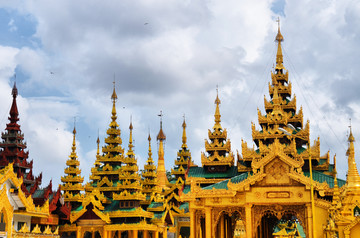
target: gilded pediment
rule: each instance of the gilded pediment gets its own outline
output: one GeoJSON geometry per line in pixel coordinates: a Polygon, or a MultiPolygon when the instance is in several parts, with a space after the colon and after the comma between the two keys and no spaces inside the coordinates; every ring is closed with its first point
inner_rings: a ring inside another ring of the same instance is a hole
{"type": "Polygon", "coordinates": [[[280,143],[278,139],[275,139],[273,144],[269,145],[267,148],[267,155],[259,159],[257,159],[253,160],[252,164],[252,168],[254,173],[260,173],[258,172],[264,173],[264,167],[272,161],[276,159],[283,161],[286,164],[293,170],[300,172],[302,167],[304,163],[305,162],[301,159],[294,160],[294,159],[289,157],[284,151],[286,147],[286,145],[280,143]]]}

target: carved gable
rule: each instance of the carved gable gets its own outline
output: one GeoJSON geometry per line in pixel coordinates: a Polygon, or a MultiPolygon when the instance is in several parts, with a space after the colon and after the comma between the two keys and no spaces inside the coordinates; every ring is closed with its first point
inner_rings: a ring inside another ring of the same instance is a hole
{"type": "Polygon", "coordinates": [[[286,164],[278,158],[276,158],[266,165],[264,171],[266,175],[264,183],[269,184],[276,185],[281,184],[288,184],[290,183],[290,179],[288,175],[290,171],[290,166],[286,164]]]}

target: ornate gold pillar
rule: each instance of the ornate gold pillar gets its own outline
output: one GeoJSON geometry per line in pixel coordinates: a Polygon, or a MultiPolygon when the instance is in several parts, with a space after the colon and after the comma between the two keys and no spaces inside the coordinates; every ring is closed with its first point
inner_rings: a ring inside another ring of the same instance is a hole
{"type": "Polygon", "coordinates": [[[190,238],[196,238],[195,232],[196,230],[196,225],[200,225],[201,224],[196,224],[195,217],[195,209],[191,208],[190,209],[189,213],[190,211],[190,238]]]}
{"type": "Polygon", "coordinates": [[[246,204],[245,207],[245,214],[246,230],[246,236],[247,238],[251,238],[253,237],[253,233],[255,233],[256,232],[251,229],[253,229],[252,214],[252,204],[246,204]]]}
{"type": "Polygon", "coordinates": [[[313,238],[313,228],[312,213],[312,209],[311,202],[310,204],[306,204],[306,214],[307,228],[308,228],[306,232],[306,236],[307,234],[309,238],[313,238]]]}
{"type": "Polygon", "coordinates": [[[218,237],[223,238],[225,237],[224,219],[224,215],[226,214],[223,213],[220,218],[220,224],[219,228],[220,230],[218,231],[220,236],[218,237]]]}
{"type": "Polygon", "coordinates": [[[167,238],[167,227],[165,227],[163,233],[163,238],[167,238]]]}
{"type": "Polygon", "coordinates": [[[144,230],[143,233],[143,238],[148,238],[149,231],[144,230]]]}
{"type": "Polygon", "coordinates": [[[159,238],[159,232],[157,231],[155,231],[155,238],[159,238]]]}
{"type": "Polygon", "coordinates": [[[138,236],[138,231],[137,230],[133,230],[132,233],[133,238],[137,238],[138,236]]]}
{"type": "Polygon", "coordinates": [[[210,207],[205,207],[205,227],[206,233],[205,231],[206,238],[212,238],[212,224],[211,220],[212,216],[211,217],[212,208],[210,207]]]}
{"type": "Polygon", "coordinates": [[[82,236],[81,231],[81,227],[77,227],[76,236],[77,238],[81,238],[82,236]]]}

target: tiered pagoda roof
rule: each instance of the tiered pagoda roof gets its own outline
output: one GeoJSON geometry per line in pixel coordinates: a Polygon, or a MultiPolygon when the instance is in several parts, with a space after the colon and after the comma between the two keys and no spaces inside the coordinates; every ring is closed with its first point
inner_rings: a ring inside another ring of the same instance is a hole
{"type": "Polygon", "coordinates": [[[117,122],[116,104],[117,96],[114,85],[113,92],[111,98],[113,103],[111,120],[105,141],[106,145],[102,149],[103,155],[97,155],[95,166],[91,170],[90,181],[85,187],[85,191],[89,193],[95,188],[104,194],[107,200],[107,203],[110,203],[112,199],[114,194],[118,194],[122,189],[119,182],[119,175],[121,171],[121,167],[124,162],[124,150],[122,147],[121,131],[117,122]]]}
{"type": "Polygon", "coordinates": [[[138,169],[137,162],[133,148],[133,143],[132,134],[133,126],[131,122],[129,127],[130,131],[128,150],[125,157],[124,162],[127,164],[121,168],[119,176],[119,181],[120,185],[117,185],[123,190],[118,194],[113,194],[113,200],[120,201],[120,208],[135,208],[140,207],[140,201],[144,201],[146,198],[145,194],[142,193],[142,187],[140,181],[141,179],[138,173],[138,169]]]}
{"type": "Polygon", "coordinates": [[[9,122],[6,126],[5,132],[1,134],[2,141],[0,144],[0,168],[6,167],[9,163],[13,163],[13,167],[14,171],[19,178],[23,178],[23,182],[21,187],[26,196],[32,195],[38,189],[41,184],[42,178],[42,173],[38,177],[34,177],[33,172],[33,161],[28,161],[29,152],[26,150],[27,146],[24,140],[24,135],[21,131],[20,126],[18,123],[19,119],[18,115],[19,116],[16,99],[18,94],[16,84],[15,82],[13,87],[12,92],[13,99],[10,111],[9,122]]]}
{"type": "Polygon", "coordinates": [[[303,113],[301,107],[298,113],[296,110],[296,97],[291,99],[291,84],[288,79],[289,73],[285,68],[283,64],[283,58],[281,42],[284,40],[279,27],[277,35],[275,39],[277,43],[276,65],[274,72],[271,73],[271,84],[269,83],[270,102],[265,97],[264,101],[266,114],[264,116],[258,109],[258,119],[261,129],[256,129],[254,124],[252,124],[252,134],[253,140],[258,148],[248,148],[247,143],[242,141],[242,157],[239,156],[238,171],[243,172],[251,171],[251,163],[255,160],[259,160],[269,152],[269,145],[273,144],[275,140],[279,140],[280,143],[286,146],[284,150],[287,155],[295,160],[299,161],[303,164],[302,171],[309,171],[309,158],[311,158],[313,169],[330,174],[329,167],[329,152],[323,156],[320,156],[320,142],[318,138],[309,151],[305,148],[310,145],[309,120],[304,127],[303,120],[303,113]]]}
{"type": "Polygon", "coordinates": [[[87,212],[91,210],[90,201],[92,196],[101,202],[97,206],[98,211],[96,215],[108,223],[117,224],[140,224],[140,221],[144,222],[144,219],[149,219],[153,217],[153,214],[142,209],[139,202],[145,200],[145,196],[142,192],[142,186],[141,186],[137,163],[133,149],[132,133],[133,127],[131,122],[130,127],[129,147],[125,157],[123,148],[121,147],[122,141],[120,136],[121,132],[117,123],[116,106],[117,94],[116,96],[115,85],[111,99],[113,104],[111,122],[107,131],[108,136],[105,140],[106,146],[102,148],[102,156],[97,151],[97,157],[94,166],[91,171],[90,182],[85,187],[86,193],[85,200],[89,200],[89,202],[79,207],[78,211],[74,211],[74,220],[82,217],[86,212],[86,205],[88,208],[87,212]]]}
{"type": "Polygon", "coordinates": [[[186,178],[186,174],[189,166],[194,166],[193,162],[191,159],[191,153],[187,146],[186,126],[185,117],[184,120],[182,124],[183,129],[182,138],[182,143],[181,148],[177,153],[177,159],[175,159],[175,164],[174,169],[170,169],[173,176],[175,176],[177,182],[183,184],[185,183],[186,178]]]}
{"type": "Polygon", "coordinates": [[[66,163],[67,167],[64,171],[66,175],[60,179],[64,183],[61,185],[61,189],[63,192],[63,197],[65,202],[71,202],[73,209],[80,205],[83,199],[83,194],[84,188],[82,184],[84,179],[81,175],[81,171],[79,168],[80,163],[76,152],[76,130],[74,126],[73,135],[72,151],[66,163]]]}
{"type": "Polygon", "coordinates": [[[210,142],[207,139],[205,142],[205,147],[206,153],[201,153],[201,158],[202,166],[209,172],[223,172],[227,170],[234,165],[234,157],[231,151],[231,143],[229,139],[227,139],[227,133],[226,129],[223,129],[220,123],[221,121],[221,116],[219,106],[221,102],[217,91],[216,101],[215,99],[216,108],[214,118],[215,116],[215,123],[213,127],[213,131],[208,130],[208,135],[210,142]]]}
{"type": "Polygon", "coordinates": [[[143,192],[146,196],[146,200],[142,202],[140,203],[148,206],[151,202],[151,197],[159,192],[159,190],[157,184],[157,177],[156,166],[154,163],[152,156],[151,142],[151,138],[150,133],[148,137],[149,145],[148,154],[148,158],[145,165],[144,166],[144,170],[142,174],[143,179],[142,182],[143,192]]]}

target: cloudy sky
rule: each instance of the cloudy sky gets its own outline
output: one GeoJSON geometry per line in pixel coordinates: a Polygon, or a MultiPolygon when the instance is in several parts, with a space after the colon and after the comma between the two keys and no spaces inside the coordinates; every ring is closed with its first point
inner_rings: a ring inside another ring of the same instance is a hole
{"type": "MultiPolygon", "coordinates": [[[[345,178],[347,166],[345,154],[347,147],[347,135],[351,119],[354,136],[360,139],[360,69],[358,59],[360,55],[360,3],[352,0],[333,1],[325,0],[287,1],[283,0],[251,1],[228,0],[224,1],[152,0],[95,1],[91,0],[69,1],[29,0],[0,1],[0,130],[4,131],[11,103],[11,89],[14,82],[14,73],[19,92],[18,103],[21,127],[25,137],[36,174],[43,172],[43,186],[52,178],[54,184],[58,184],[71,150],[73,125],[76,117],[77,149],[83,175],[88,182],[89,171],[95,160],[97,132],[103,145],[111,114],[111,96],[114,77],[118,96],[117,109],[124,147],[127,148],[130,118],[132,114],[134,128],[135,150],[141,168],[146,160],[148,131],[154,139],[159,129],[159,111],[163,111],[163,127],[167,137],[165,149],[166,167],[171,168],[181,143],[183,114],[186,114],[188,143],[194,161],[200,166],[200,154],[204,149],[204,140],[207,136],[207,129],[213,126],[214,104],[217,84],[221,101],[222,126],[227,128],[233,151],[241,150],[241,138],[251,146],[251,121],[257,124],[257,107],[264,113],[264,95],[269,99],[268,84],[276,53],[275,37],[277,29],[276,19],[280,17],[283,36],[284,65],[289,71],[294,93],[297,97],[298,108],[303,105],[305,120],[310,119],[312,141],[320,136],[322,155],[330,150],[331,159],[337,153],[339,177],[345,178]]],[[[157,142],[152,140],[153,151],[157,151],[157,142]]],[[[356,154],[360,156],[360,145],[356,145],[356,154]]]]}

